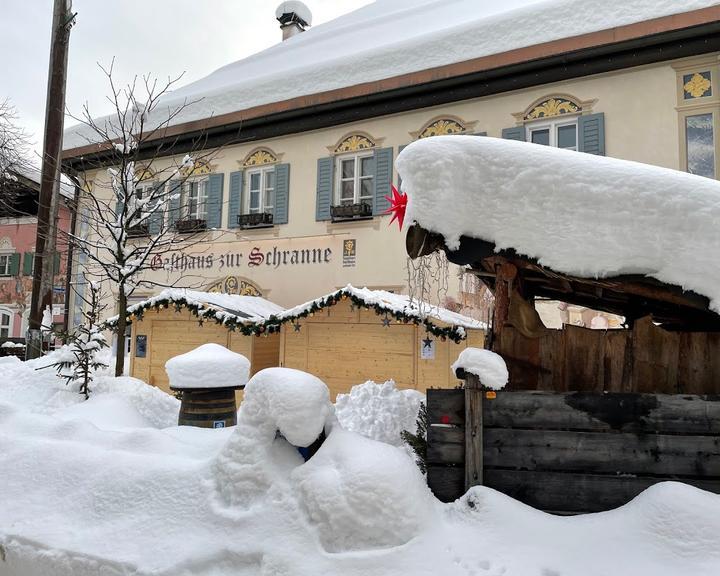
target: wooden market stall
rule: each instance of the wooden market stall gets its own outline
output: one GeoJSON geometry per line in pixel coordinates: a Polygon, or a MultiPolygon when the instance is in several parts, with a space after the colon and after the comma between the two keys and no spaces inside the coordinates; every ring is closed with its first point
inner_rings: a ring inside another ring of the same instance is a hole
{"type": "Polygon", "coordinates": [[[484,324],[476,320],[444,309],[413,301],[410,297],[383,291],[348,287],[286,311],[277,317],[282,324],[280,343],[280,366],[305,370],[321,378],[329,387],[333,398],[339,393],[347,393],[355,385],[371,380],[382,382],[393,379],[400,388],[412,388],[423,392],[430,387],[443,388],[454,387],[457,383],[449,368],[465,346],[483,346],[485,335],[484,324]]]}
{"type": "Polygon", "coordinates": [[[157,296],[131,306],[128,311],[132,325],[130,359],[130,375],[170,393],[165,363],[171,358],[190,351],[205,343],[216,343],[245,356],[251,361],[251,375],[265,368],[279,365],[280,334],[267,328],[264,323],[271,317],[282,312],[282,308],[260,297],[223,294],[174,289],[167,289],[157,296]]]}

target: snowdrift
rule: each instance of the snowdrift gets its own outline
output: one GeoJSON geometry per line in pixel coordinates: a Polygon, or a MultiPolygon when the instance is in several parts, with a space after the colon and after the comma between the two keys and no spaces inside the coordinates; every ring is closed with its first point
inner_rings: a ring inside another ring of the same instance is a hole
{"type": "MultiPolygon", "coordinates": [[[[160,403],[151,387],[130,379],[105,379],[89,402],[74,402],[47,375],[17,361],[2,361],[0,387],[0,573],[4,576],[85,576],[134,574],[140,576],[285,576],[327,574],[350,576],[420,576],[440,573],[481,576],[636,576],[643,573],[658,576],[716,576],[720,571],[720,497],[675,482],[655,486],[624,507],[611,512],[571,518],[553,517],[532,509],[490,489],[475,488],[451,506],[433,499],[413,462],[403,449],[341,429],[324,383],[309,374],[287,369],[265,369],[249,381],[235,429],[161,428],[175,399],[160,403]],[[309,445],[324,431],[327,437],[317,453],[306,463],[295,447],[309,445]],[[130,411],[134,398],[144,398],[148,412],[130,411]]],[[[356,396],[390,398],[391,411],[401,412],[418,398],[401,398],[391,385],[364,384],[356,396]]]]}
{"type": "Polygon", "coordinates": [[[449,249],[457,249],[463,235],[494,243],[498,250],[511,248],[558,272],[589,278],[604,278],[627,274],[640,274],[699,293],[710,300],[711,309],[720,314],[720,268],[715,260],[720,248],[720,182],[664,168],[522,142],[483,137],[455,136],[430,138],[412,143],[397,158],[396,165],[409,200],[406,222],[415,221],[425,229],[442,235],[449,249]]]}

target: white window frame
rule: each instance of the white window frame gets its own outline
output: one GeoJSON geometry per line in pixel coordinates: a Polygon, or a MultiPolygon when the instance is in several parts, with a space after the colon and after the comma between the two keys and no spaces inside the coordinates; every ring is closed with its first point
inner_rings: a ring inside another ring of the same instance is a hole
{"type": "Polygon", "coordinates": [[[0,307],[0,338],[11,338],[13,333],[15,312],[12,311],[6,308],[0,307]],[[2,315],[7,315],[9,319],[7,325],[2,323],[2,315]],[[3,330],[7,329],[7,335],[3,335],[3,330]]]}
{"type": "Polygon", "coordinates": [[[12,253],[0,253],[0,259],[5,259],[5,264],[0,266],[0,277],[10,277],[10,270],[12,255],[12,253]]]}
{"type": "Polygon", "coordinates": [[[549,146],[554,147],[558,147],[558,138],[557,136],[558,128],[568,126],[575,126],[576,143],[574,148],[562,148],[568,150],[573,150],[577,151],[579,148],[579,131],[578,127],[579,121],[579,116],[575,115],[568,118],[566,115],[551,119],[543,119],[530,123],[526,123],[526,142],[532,142],[532,136],[533,132],[543,130],[548,130],[549,134],[549,146]]]}
{"type": "Polygon", "coordinates": [[[208,177],[185,180],[182,185],[182,209],[186,220],[207,220],[208,190],[208,177]],[[197,203],[195,209],[191,211],[190,200],[192,192],[192,187],[197,184],[197,203]]]}
{"type": "Polygon", "coordinates": [[[247,170],[246,195],[243,210],[243,214],[260,213],[269,213],[274,214],[274,208],[277,186],[275,165],[260,168],[247,170]],[[251,211],[251,197],[253,191],[251,186],[252,180],[252,175],[260,174],[259,200],[257,209],[251,211]],[[268,173],[273,173],[273,187],[268,187],[266,183],[268,173]],[[272,204],[267,203],[267,193],[272,191],[272,204]]]}
{"type": "Polygon", "coordinates": [[[359,204],[363,202],[373,205],[373,193],[368,197],[363,197],[359,195],[362,188],[361,181],[368,179],[374,181],[375,175],[362,177],[360,174],[362,159],[367,158],[372,158],[374,155],[374,149],[368,152],[347,155],[341,155],[336,157],[335,173],[336,173],[335,182],[335,189],[333,203],[334,206],[341,206],[343,201],[342,198],[342,182],[351,180],[342,176],[342,162],[349,160],[354,159],[354,174],[352,178],[353,184],[353,202],[344,205],[353,204],[359,204]]]}

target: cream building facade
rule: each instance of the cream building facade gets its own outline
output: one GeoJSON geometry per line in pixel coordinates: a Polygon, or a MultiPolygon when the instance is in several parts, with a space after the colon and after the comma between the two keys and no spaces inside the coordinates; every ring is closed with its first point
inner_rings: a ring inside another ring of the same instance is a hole
{"type": "MultiPolygon", "coordinates": [[[[694,172],[714,179],[720,173],[718,137],[720,133],[720,47],[717,40],[699,42],[717,28],[720,12],[715,7],[663,20],[616,29],[598,38],[571,38],[554,47],[530,45],[523,54],[495,54],[495,62],[472,62],[477,74],[502,71],[503,82],[493,84],[492,93],[483,94],[481,81],[469,84],[475,89],[454,89],[451,81],[466,77],[470,68],[433,74],[449,86],[439,99],[437,82],[418,72],[390,80],[414,89],[414,102],[399,102],[380,82],[370,90],[384,104],[368,108],[350,87],[336,94],[320,95],[301,123],[276,130],[283,133],[267,137],[263,117],[245,130],[248,143],[223,143],[223,147],[205,164],[196,166],[195,188],[186,191],[198,199],[193,214],[180,215],[207,221],[202,241],[177,252],[158,255],[152,279],[175,286],[235,293],[256,293],[287,308],[349,284],[405,292],[409,291],[404,236],[384,213],[391,185],[401,186],[392,163],[404,147],[420,137],[460,134],[517,139],[694,172]],[[355,121],[351,113],[331,115],[328,105],[346,101],[348,110],[357,110],[355,121]],[[533,77],[519,68],[540,60],[547,62],[533,77]],[[588,54],[573,61],[563,60],[562,56],[585,50],[588,54]],[[681,39],[681,33],[696,40],[691,47],[681,39]]],[[[445,296],[456,302],[473,302],[453,268],[445,296]]],[[[83,172],[91,193],[107,193],[105,167],[83,172]]],[[[88,152],[82,147],[69,148],[66,143],[65,164],[71,170],[80,170],[79,158],[88,152]]],[[[155,162],[159,168],[179,163],[186,151],[180,144],[176,155],[155,162]]],[[[140,300],[151,294],[140,292],[135,297],[140,300]]],[[[308,99],[296,103],[299,111],[308,99]]],[[[230,123],[231,115],[217,121],[230,123]]]]}

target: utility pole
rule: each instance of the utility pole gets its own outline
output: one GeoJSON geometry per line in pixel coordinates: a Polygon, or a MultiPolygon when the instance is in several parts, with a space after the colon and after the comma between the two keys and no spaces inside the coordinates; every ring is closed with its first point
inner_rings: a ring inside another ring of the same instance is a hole
{"type": "Polygon", "coordinates": [[[29,328],[26,341],[26,359],[38,358],[42,353],[42,335],[41,328],[44,310],[48,305],[52,310],[52,303],[57,217],[59,197],[61,152],[64,123],[66,76],[70,30],[76,16],[71,12],[72,0],[54,0],[50,57],[46,106],[46,115],[37,229],[34,264],[29,328]]]}

